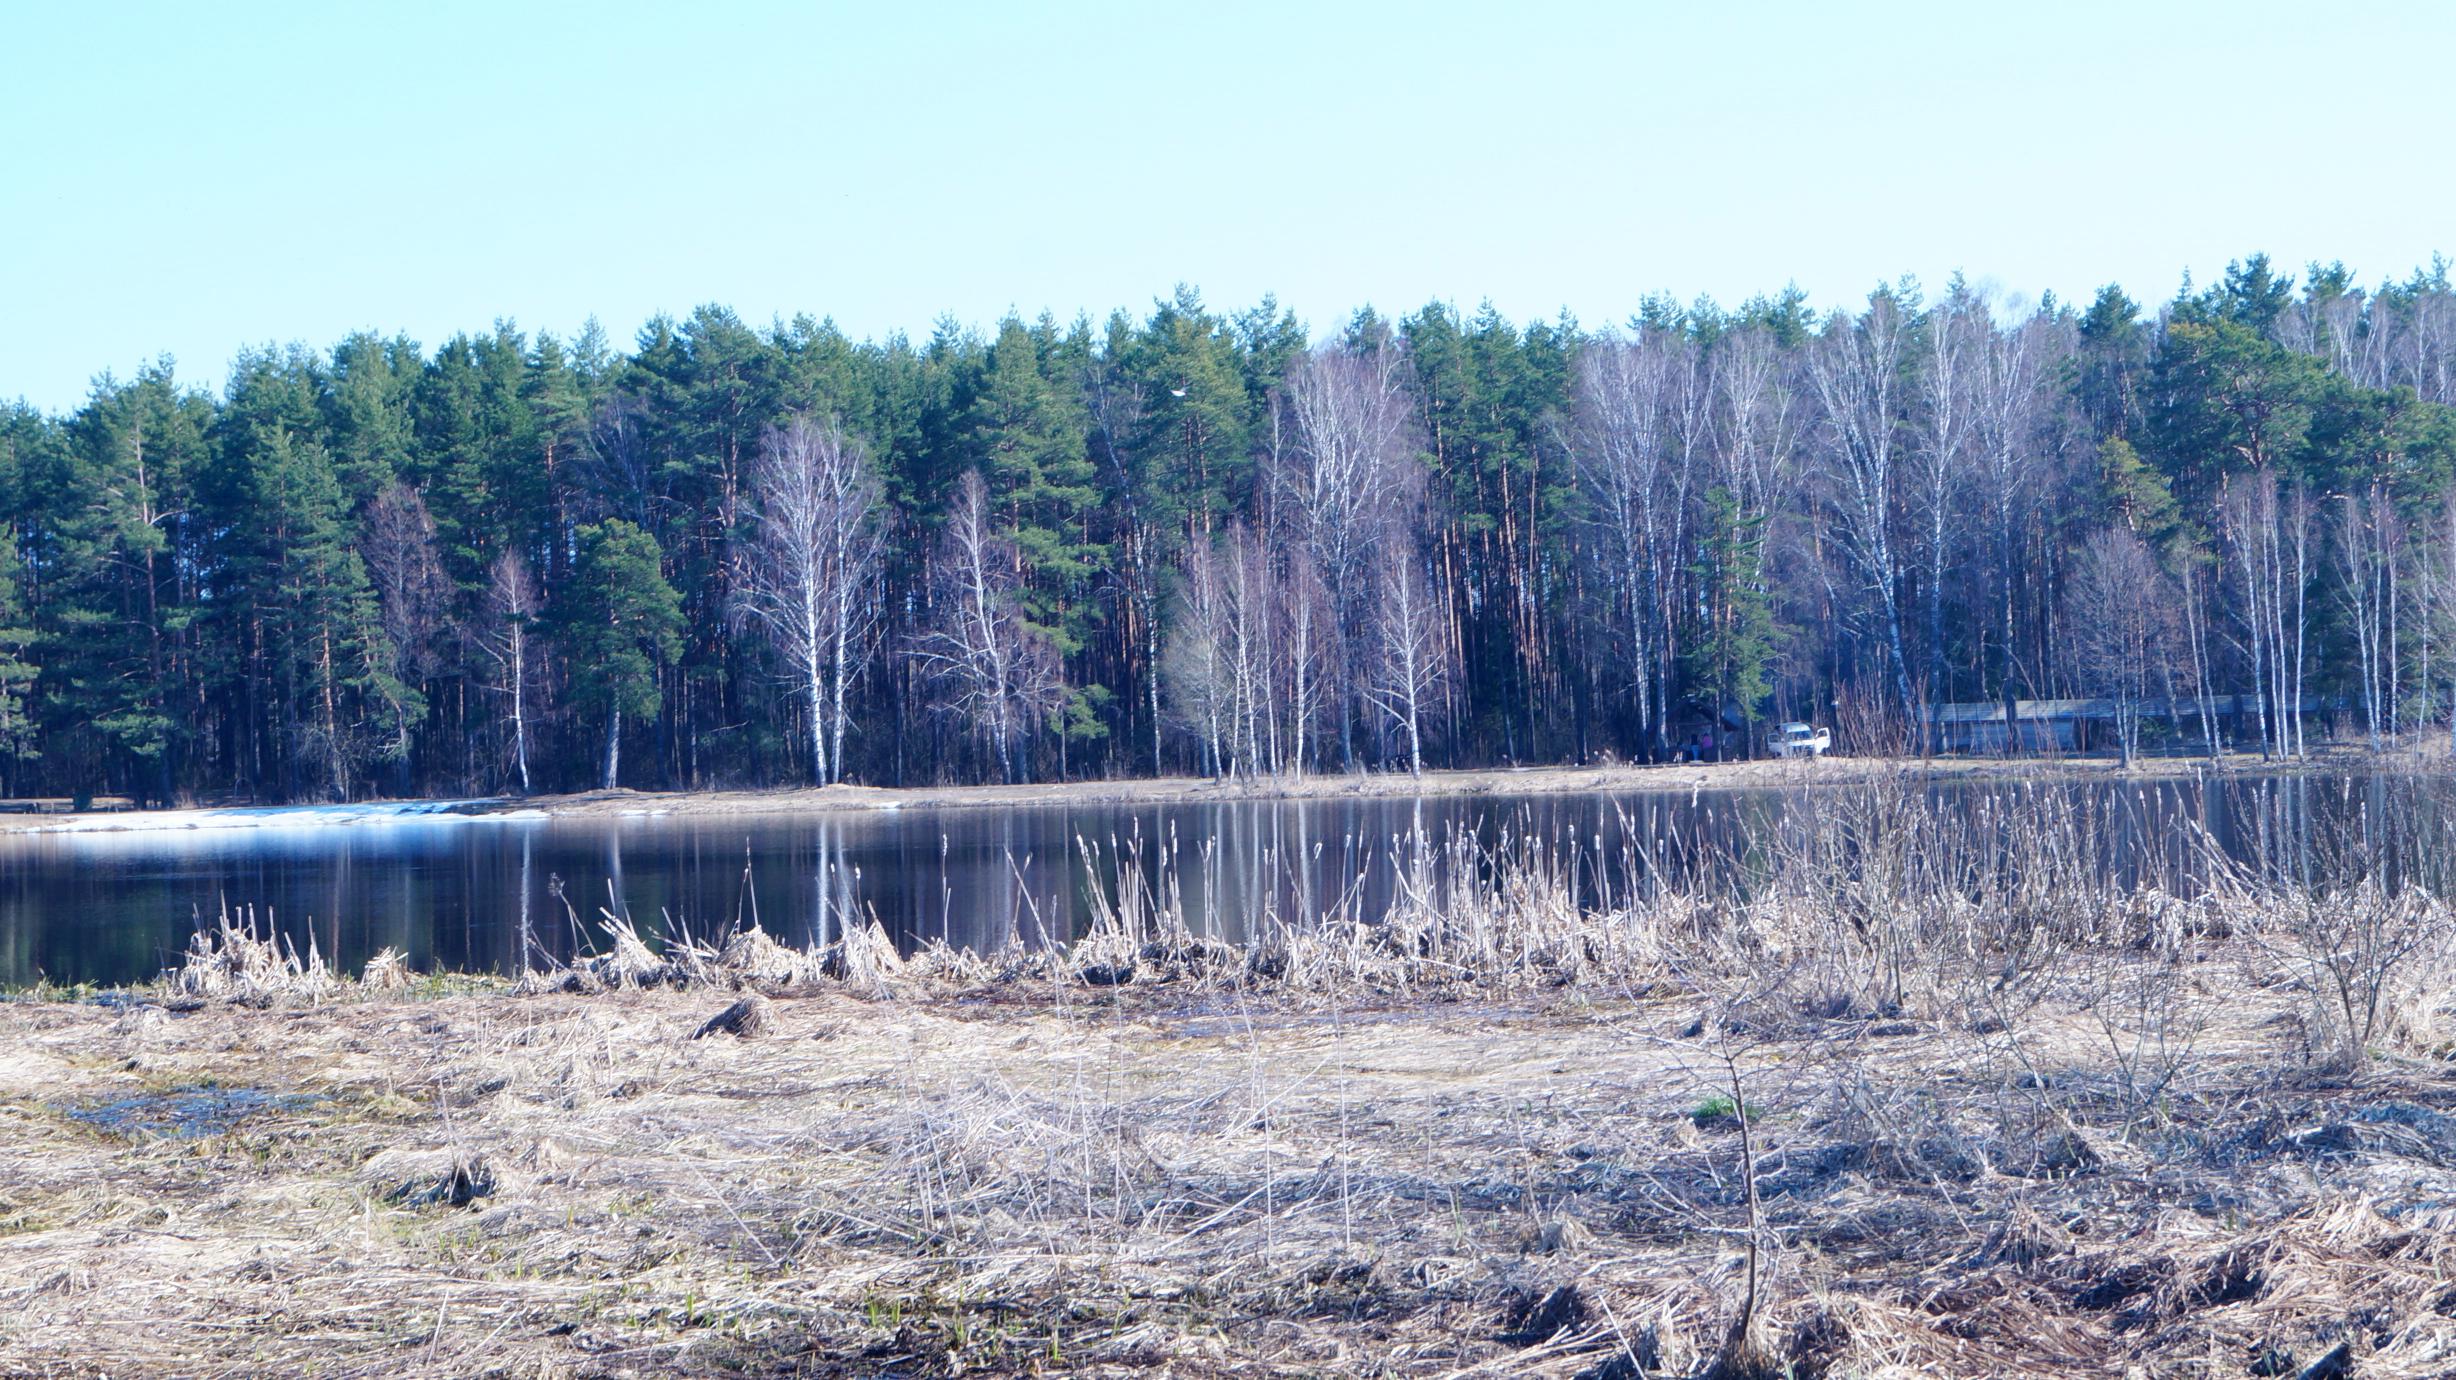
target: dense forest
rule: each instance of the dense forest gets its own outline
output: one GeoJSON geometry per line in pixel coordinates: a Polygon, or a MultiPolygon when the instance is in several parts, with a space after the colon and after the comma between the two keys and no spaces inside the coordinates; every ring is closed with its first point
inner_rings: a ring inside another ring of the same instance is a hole
{"type": "Polygon", "coordinates": [[[1433,306],[1399,319],[1364,311],[1319,339],[1275,303],[1222,313],[1185,288],[1141,315],[941,325],[926,341],[861,342],[808,317],[755,329],[720,307],[651,322],[624,353],[593,326],[571,340],[501,325],[432,350],[397,336],[242,352],[218,396],[181,383],[168,363],[100,381],[71,415],[0,407],[0,794],[262,800],[571,789],[1325,771],[1666,756],[1705,732],[1746,753],[1783,717],[1831,723],[1858,749],[1923,751],[1929,705],[2040,696],[2113,700],[2124,748],[2305,750],[2313,704],[2375,746],[2450,721],[2456,684],[2456,302],[2445,263],[2370,290],[2336,265],[2289,276],[2258,256],[2153,308],[2108,287],[2088,303],[2015,304],[1957,279],[1934,297],[1907,280],[1826,314],[1792,291],[1729,308],[1655,298],[1606,329],[1433,306]],[[2220,720],[2203,696],[2248,694],[2255,710],[2220,720]]]}

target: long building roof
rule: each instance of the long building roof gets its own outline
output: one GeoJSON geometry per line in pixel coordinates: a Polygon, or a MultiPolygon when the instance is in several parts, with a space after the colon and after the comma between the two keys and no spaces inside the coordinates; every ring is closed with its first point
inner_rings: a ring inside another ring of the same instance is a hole
{"type": "MultiPolygon", "coordinates": [[[[2085,720],[2111,720],[2117,716],[2118,701],[2112,698],[2026,699],[2014,701],[2016,712],[2024,721],[2085,720]]],[[[2135,711],[2145,717],[2168,717],[2178,714],[2198,714],[2204,706],[2212,713],[2258,712],[2265,700],[2257,695],[2145,700],[2136,702],[2135,711]]],[[[1936,724],[2002,723],[2006,715],[2003,701],[1949,703],[1927,707],[1925,721],[1936,724]]],[[[2305,696],[2299,700],[2298,712],[2308,713],[2332,708],[2335,702],[2325,697],[2305,696]]]]}

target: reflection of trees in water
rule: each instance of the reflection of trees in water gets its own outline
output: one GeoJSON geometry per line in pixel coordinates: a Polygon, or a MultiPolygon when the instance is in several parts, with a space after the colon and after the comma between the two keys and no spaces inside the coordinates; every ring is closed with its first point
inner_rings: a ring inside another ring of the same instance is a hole
{"type": "Polygon", "coordinates": [[[605,832],[605,873],[608,908],[627,922],[631,920],[623,862],[622,838],[623,826],[619,825],[605,832]]]}
{"type": "Polygon", "coordinates": [[[811,942],[822,945],[835,941],[868,918],[860,888],[862,870],[852,856],[846,822],[822,819],[816,824],[809,875],[813,910],[807,928],[811,942]]]}
{"type": "MultiPolygon", "coordinates": [[[[0,839],[0,981],[146,981],[177,958],[198,918],[250,906],[295,943],[348,968],[389,944],[421,964],[517,970],[524,959],[561,958],[599,932],[601,909],[632,918],[652,937],[670,920],[708,937],[754,918],[782,941],[827,944],[875,915],[901,943],[933,938],[990,949],[1076,934],[1096,895],[1117,904],[1120,873],[1135,870],[1156,905],[1176,905],[1195,932],[1237,942],[1267,924],[1316,925],[1335,915],[1373,920],[1402,894],[1446,899],[1499,849],[1542,855],[1588,907],[1615,908],[1660,887],[1708,874],[1743,886],[1775,863],[1817,811],[1844,806],[1857,786],[1786,792],[1211,801],[1185,805],[810,816],[751,825],[682,819],[322,830],[242,836],[0,839]]],[[[2188,890],[2207,880],[2213,857],[2262,880],[2311,887],[2359,873],[2447,889],[2456,779],[2385,770],[2357,775],[2223,776],[2165,781],[2037,778],[1911,786],[1909,803],[1942,805],[1971,839],[1999,838],[2025,820],[2062,819],[2074,852],[2117,883],[2188,890]]]]}
{"type": "Polygon", "coordinates": [[[536,939],[531,910],[534,894],[534,838],[531,831],[522,829],[517,890],[517,932],[512,967],[524,970],[534,960],[545,957],[536,939]]]}

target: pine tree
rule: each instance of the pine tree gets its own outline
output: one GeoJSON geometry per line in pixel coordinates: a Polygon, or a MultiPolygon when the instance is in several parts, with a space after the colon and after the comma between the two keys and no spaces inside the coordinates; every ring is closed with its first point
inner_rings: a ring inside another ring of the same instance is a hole
{"type": "Polygon", "coordinates": [[[387,340],[361,332],[345,339],[331,351],[330,381],[324,391],[325,431],[330,436],[336,473],[353,507],[363,504],[415,464],[417,438],[411,398],[425,370],[418,347],[404,336],[387,340]]]}
{"type": "Polygon", "coordinates": [[[1131,339],[1123,365],[1143,400],[1133,445],[1136,486],[1144,495],[1147,514],[1176,540],[1162,555],[1169,564],[1186,539],[1207,539],[1252,492],[1252,439],[1257,413],[1239,361],[1236,340],[1226,324],[1204,306],[1199,293],[1182,285],[1131,339]]]}
{"type": "Polygon", "coordinates": [[[124,386],[106,378],[70,427],[52,479],[60,508],[50,516],[47,549],[32,553],[49,563],[53,587],[47,592],[61,715],[73,728],[68,765],[83,792],[116,776],[138,795],[167,799],[175,787],[190,725],[182,720],[194,689],[189,633],[199,592],[187,578],[195,566],[193,487],[205,460],[205,401],[179,389],[167,365],[155,365],[124,386]]]}
{"type": "Polygon", "coordinates": [[[13,793],[24,763],[40,756],[31,696],[38,669],[32,659],[35,636],[19,586],[22,566],[13,530],[0,524],[0,797],[13,793]]]}
{"type": "Polygon", "coordinates": [[[2156,546],[2172,536],[2181,520],[2173,495],[2162,473],[2146,462],[2128,440],[2112,435],[2099,447],[2097,476],[2103,495],[2104,517],[2156,546]]]}
{"type": "Polygon", "coordinates": [[[580,556],[557,613],[564,655],[571,669],[574,703],[605,718],[606,728],[601,784],[610,789],[618,783],[623,722],[654,719],[663,709],[660,673],[681,653],[684,622],[681,598],[662,572],[662,554],[653,536],[626,520],[612,519],[579,529],[580,556]]]}
{"type": "Polygon", "coordinates": [[[1104,546],[1089,539],[1089,519],[1100,498],[1086,444],[1088,421],[1069,349],[1048,317],[1031,328],[1010,315],[985,353],[970,386],[965,421],[969,447],[989,490],[995,534],[1014,548],[1024,583],[1023,615],[1062,657],[1072,657],[1084,647],[1096,609],[1086,598],[1089,582],[1108,554],[1104,546]]]}
{"type": "Polygon", "coordinates": [[[1756,723],[1771,692],[1769,674],[1776,656],[1776,631],[1768,593],[1752,578],[1759,565],[1754,547],[1763,540],[1764,516],[1746,516],[1729,490],[1717,484],[1705,491],[1698,542],[1698,559],[1691,571],[1699,590],[1698,624],[1689,635],[1684,670],[1695,706],[1717,721],[1727,712],[1735,712],[1745,723],[1756,723]]]}
{"type": "Polygon", "coordinates": [[[341,486],[322,444],[277,430],[260,438],[253,456],[260,507],[274,518],[267,586],[258,591],[284,706],[285,725],[293,752],[292,789],[348,799],[363,763],[391,757],[407,739],[406,726],[423,715],[423,700],[397,674],[394,652],[382,632],[380,606],[352,537],[341,486]]]}

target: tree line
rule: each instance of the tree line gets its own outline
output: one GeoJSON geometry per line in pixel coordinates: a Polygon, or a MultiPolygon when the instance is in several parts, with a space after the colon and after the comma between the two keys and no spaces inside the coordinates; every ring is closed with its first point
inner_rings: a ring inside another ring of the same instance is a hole
{"type": "Polygon", "coordinates": [[[218,395],[182,383],[168,361],[98,383],[73,413],[0,408],[0,793],[278,800],[559,789],[1289,772],[1664,757],[1709,737],[1745,753],[1781,718],[1832,722],[1860,748],[1922,751],[1932,705],[2041,696],[2112,700],[2123,750],[2190,743],[2304,752],[2311,705],[2337,706],[2376,746],[2456,719],[2456,303],[2445,262],[2371,289],[2334,264],[2291,276],[2255,256],[2151,309],[2109,286],[2088,303],[2016,302],[1957,278],[1932,298],[1908,279],[1821,314],[1795,289],[1730,308],[1657,297],[1606,329],[1434,305],[1402,318],[1363,311],[1317,339],[1274,301],[1223,314],[1183,287],[1145,312],[860,341],[809,317],[755,329],[720,307],[651,322],[625,353],[593,325],[571,340],[503,325],[426,350],[400,336],[243,351],[218,395]]]}

